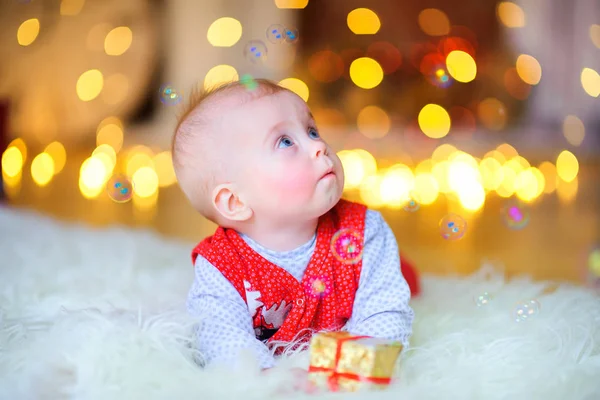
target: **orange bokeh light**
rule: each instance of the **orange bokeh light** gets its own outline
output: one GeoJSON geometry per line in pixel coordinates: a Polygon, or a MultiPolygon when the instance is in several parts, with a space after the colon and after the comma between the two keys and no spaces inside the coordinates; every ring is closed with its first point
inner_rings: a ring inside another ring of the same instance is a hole
{"type": "Polygon", "coordinates": [[[385,74],[390,74],[398,70],[402,64],[402,56],[398,48],[388,42],[380,41],[379,42],[375,42],[370,45],[367,50],[367,56],[376,60],[381,66],[385,74]]]}
{"type": "Polygon", "coordinates": [[[308,70],[315,80],[325,83],[333,82],[340,78],[344,72],[344,61],[341,56],[329,50],[324,50],[315,53],[308,59],[308,70]]]}

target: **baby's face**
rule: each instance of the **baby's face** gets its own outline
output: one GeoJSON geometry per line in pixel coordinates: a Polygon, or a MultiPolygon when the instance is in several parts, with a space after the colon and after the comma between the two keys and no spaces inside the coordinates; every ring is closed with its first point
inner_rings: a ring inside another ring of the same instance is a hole
{"type": "Polygon", "coordinates": [[[302,222],[319,217],[331,209],[339,200],[342,194],[344,183],[344,175],[341,162],[336,154],[320,136],[314,120],[305,102],[293,93],[281,92],[257,99],[237,107],[233,106],[223,120],[223,127],[230,133],[229,137],[234,141],[230,157],[235,166],[236,186],[253,211],[256,218],[271,219],[272,223],[287,223],[302,222]]]}

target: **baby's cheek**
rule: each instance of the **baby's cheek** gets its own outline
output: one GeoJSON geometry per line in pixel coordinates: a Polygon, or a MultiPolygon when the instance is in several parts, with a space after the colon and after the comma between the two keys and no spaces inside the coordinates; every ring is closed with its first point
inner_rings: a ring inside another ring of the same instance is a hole
{"type": "Polygon", "coordinates": [[[314,191],[314,187],[316,183],[313,178],[302,172],[292,173],[282,174],[271,181],[270,185],[272,189],[271,192],[283,201],[303,200],[311,196],[314,191]]]}

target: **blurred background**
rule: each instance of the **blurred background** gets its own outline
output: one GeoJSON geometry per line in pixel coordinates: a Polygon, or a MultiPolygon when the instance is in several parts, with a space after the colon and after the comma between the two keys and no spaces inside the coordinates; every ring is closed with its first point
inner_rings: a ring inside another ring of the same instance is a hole
{"type": "Polygon", "coordinates": [[[485,260],[502,265],[508,275],[528,274],[537,279],[560,279],[594,286],[600,279],[600,0],[421,0],[417,1],[307,0],[0,0],[0,150],[2,154],[2,202],[5,207],[34,210],[65,221],[78,221],[95,226],[119,224],[145,229],[194,243],[212,233],[215,226],[194,212],[178,187],[171,163],[170,144],[178,113],[193,85],[208,86],[233,79],[270,78],[298,93],[311,107],[323,136],[338,150],[346,171],[345,196],[381,211],[397,236],[402,256],[411,259],[424,274],[468,274],[478,269],[485,260]],[[132,185],[131,196],[108,195],[107,189],[132,185]]]}

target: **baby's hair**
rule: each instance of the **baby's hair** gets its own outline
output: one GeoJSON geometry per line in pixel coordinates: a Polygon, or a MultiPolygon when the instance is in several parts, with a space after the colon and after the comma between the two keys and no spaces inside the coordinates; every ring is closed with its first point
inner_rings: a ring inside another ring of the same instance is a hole
{"type": "Polygon", "coordinates": [[[218,99],[232,95],[240,95],[238,105],[242,105],[250,101],[266,96],[289,90],[267,79],[252,79],[241,82],[236,81],[220,84],[208,89],[203,89],[197,86],[193,88],[179,115],[172,142],[171,150],[174,169],[181,189],[195,209],[206,218],[217,224],[221,224],[218,212],[214,209],[211,198],[214,187],[223,179],[222,175],[226,161],[218,156],[218,152],[212,151],[218,144],[219,136],[208,129],[210,117],[210,110],[219,107],[218,99]]]}

